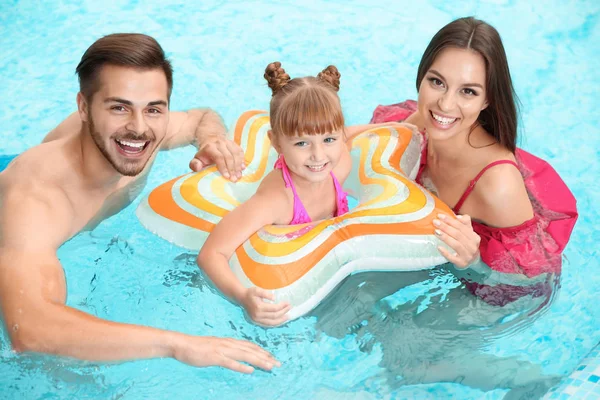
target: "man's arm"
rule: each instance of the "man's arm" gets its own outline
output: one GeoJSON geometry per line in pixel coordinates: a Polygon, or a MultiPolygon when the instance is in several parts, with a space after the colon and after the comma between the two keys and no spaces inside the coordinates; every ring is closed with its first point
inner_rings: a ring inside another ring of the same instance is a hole
{"type": "Polygon", "coordinates": [[[235,143],[226,138],[226,129],[220,116],[211,109],[193,109],[186,112],[171,112],[167,136],[164,143],[163,148],[168,149],[179,147],[184,145],[193,144],[199,149],[189,165],[193,171],[198,171],[208,165],[215,164],[223,176],[235,182],[240,178],[245,167],[243,150],[235,143]]]}
{"type": "MultiPolygon", "coordinates": [[[[210,109],[192,109],[188,111],[180,111],[170,112],[166,136],[161,149],[167,150],[192,144],[199,149],[206,142],[219,137],[224,138],[226,135],[226,129],[220,116],[215,112],[210,109]]],[[[78,112],[73,112],[64,120],[45,136],[42,142],[44,143],[64,137],[79,132],[82,126],[81,119],[78,112]]]]}
{"type": "Polygon", "coordinates": [[[268,353],[252,343],[237,340],[194,336],[142,326],[106,321],[65,305],[66,291],[64,272],[56,254],[56,249],[69,235],[69,222],[73,216],[68,204],[58,191],[48,190],[43,195],[22,195],[13,191],[3,195],[0,213],[0,307],[13,348],[19,352],[41,352],[94,361],[115,361],[161,357],[172,357],[194,366],[207,366],[216,365],[247,373],[253,372],[253,368],[239,362],[246,362],[268,370],[279,363],[268,353]]]}
{"type": "MultiPolygon", "coordinates": [[[[234,182],[241,178],[242,172],[245,167],[243,151],[237,144],[226,138],[226,129],[220,116],[211,109],[194,109],[184,112],[170,112],[169,121],[165,138],[161,149],[171,149],[191,144],[197,147],[198,151],[189,163],[189,167],[194,171],[198,171],[211,164],[216,164],[221,174],[234,182]]],[[[74,112],[49,133],[42,141],[47,142],[78,133],[81,129],[82,123],[78,113],[74,112]]]]}
{"type": "Polygon", "coordinates": [[[226,137],[226,128],[220,116],[212,110],[207,108],[201,109],[191,109],[187,111],[174,111],[169,113],[169,124],[165,140],[162,149],[170,149],[192,144],[198,148],[208,139],[216,137],[226,137]]]}

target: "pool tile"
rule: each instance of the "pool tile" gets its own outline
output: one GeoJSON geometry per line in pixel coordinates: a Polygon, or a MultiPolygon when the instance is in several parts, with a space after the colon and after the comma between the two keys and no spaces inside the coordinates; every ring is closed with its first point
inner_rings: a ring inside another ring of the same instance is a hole
{"type": "Polygon", "coordinates": [[[588,378],[588,382],[589,381],[593,383],[598,383],[596,382],[600,381],[600,376],[598,376],[593,374],[588,378]]]}

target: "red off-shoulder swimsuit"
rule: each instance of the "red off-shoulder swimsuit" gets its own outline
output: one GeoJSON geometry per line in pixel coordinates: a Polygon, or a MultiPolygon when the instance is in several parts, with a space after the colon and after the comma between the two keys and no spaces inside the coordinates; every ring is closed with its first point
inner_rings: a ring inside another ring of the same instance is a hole
{"type": "MultiPolygon", "coordinates": [[[[578,216],[575,198],[555,170],[545,161],[521,149],[517,149],[515,153],[516,163],[506,160],[493,162],[483,168],[481,172],[471,180],[459,202],[452,209],[458,214],[462,205],[475,186],[482,174],[488,169],[498,164],[510,163],[518,168],[523,177],[534,211],[533,218],[517,226],[500,228],[492,227],[476,221],[471,222],[474,230],[481,238],[480,251],[482,260],[493,270],[504,273],[523,274],[530,278],[545,273],[561,273],[561,254],[569,239],[578,216]]],[[[371,123],[402,121],[416,111],[416,101],[407,101],[389,106],[378,106],[373,115],[371,123]]],[[[421,184],[421,174],[427,162],[427,147],[425,142],[417,182],[421,184]]],[[[492,289],[480,285],[473,284],[469,287],[473,292],[492,289]]],[[[498,301],[504,304],[509,301],[498,301]]]]}

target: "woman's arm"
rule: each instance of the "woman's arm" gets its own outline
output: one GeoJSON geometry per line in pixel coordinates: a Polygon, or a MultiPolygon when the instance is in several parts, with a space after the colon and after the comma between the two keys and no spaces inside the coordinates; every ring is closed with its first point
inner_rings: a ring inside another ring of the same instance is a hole
{"type": "Polygon", "coordinates": [[[387,122],[372,124],[367,124],[350,126],[345,128],[346,140],[347,146],[350,150],[352,141],[357,135],[368,130],[384,126],[392,127],[397,126],[404,126],[412,129],[419,128],[415,124],[409,123],[407,119],[406,121],[400,122],[387,122]]]}
{"type": "Polygon", "coordinates": [[[229,260],[237,248],[243,244],[248,238],[264,226],[277,222],[278,216],[286,208],[282,205],[287,205],[287,198],[272,190],[260,190],[247,201],[230,212],[217,224],[199,253],[197,261],[200,268],[204,270],[215,286],[229,298],[244,306],[250,316],[255,322],[265,325],[279,325],[287,320],[285,315],[290,308],[288,303],[273,304],[265,302],[264,299],[275,300],[271,292],[256,287],[250,288],[244,287],[229,267],[229,260]]]}
{"type": "Polygon", "coordinates": [[[449,216],[440,215],[434,222],[436,233],[454,252],[450,252],[440,247],[440,251],[447,259],[458,267],[463,268],[468,266],[479,259],[480,249],[482,242],[481,237],[475,232],[471,223],[471,216],[489,226],[501,228],[518,226],[533,218],[533,210],[521,175],[518,169],[508,164],[496,166],[485,173],[476,184],[475,189],[465,202],[461,209],[466,210],[470,214],[460,215],[455,219],[449,216]]]}
{"type": "Polygon", "coordinates": [[[412,114],[407,118],[403,121],[406,123],[412,124],[412,125],[416,126],[419,131],[423,131],[424,129],[424,124],[423,119],[421,115],[418,110],[412,114]]]}
{"type": "Polygon", "coordinates": [[[370,124],[366,124],[350,126],[345,127],[345,140],[349,148],[350,148],[352,140],[359,134],[368,130],[382,126],[387,126],[394,125],[396,122],[383,122],[385,123],[370,124]]]}

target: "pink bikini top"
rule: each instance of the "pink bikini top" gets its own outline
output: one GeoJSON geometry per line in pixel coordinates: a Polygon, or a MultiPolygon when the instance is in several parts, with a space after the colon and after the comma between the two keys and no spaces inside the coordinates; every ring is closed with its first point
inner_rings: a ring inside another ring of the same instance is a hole
{"type": "MultiPolygon", "coordinates": [[[[280,156],[273,167],[281,169],[286,188],[291,187],[294,196],[293,217],[289,224],[290,225],[309,223],[312,221],[297,193],[288,168],[282,155],[280,156]]],[[[348,212],[348,206],[347,193],[342,188],[332,171],[331,173],[336,193],[336,211],[335,215],[336,217],[344,214],[348,212]]]]}

